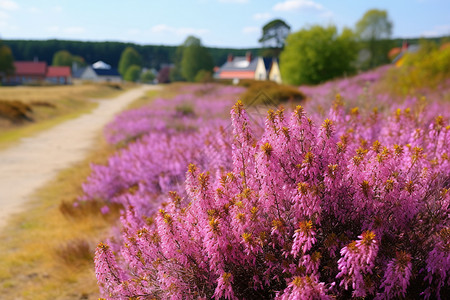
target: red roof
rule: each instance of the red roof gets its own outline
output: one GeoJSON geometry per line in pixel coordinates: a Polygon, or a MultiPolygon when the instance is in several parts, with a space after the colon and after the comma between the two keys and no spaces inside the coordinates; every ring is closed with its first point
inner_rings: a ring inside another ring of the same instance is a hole
{"type": "Polygon", "coordinates": [[[16,61],[15,63],[14,61],[15,70],[15,74],[19,76],[29,75],[40,76],[45,76],[46,74],[47,66],[46,62],[23,61],[22,61],[16,61]]]}
{"type": "Polygon", "coordinates": [[[49,66],[48,68],[46,77],[70,77],[71,75],[71,71],[70,67],[66,66],[49,66]]]}

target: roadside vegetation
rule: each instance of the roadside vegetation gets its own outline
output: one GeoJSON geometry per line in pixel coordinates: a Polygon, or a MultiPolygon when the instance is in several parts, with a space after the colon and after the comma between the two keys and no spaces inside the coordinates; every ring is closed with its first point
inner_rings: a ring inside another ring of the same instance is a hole
{"type": "Polygon", "coordinates": [[[450,84],[449,80],[450,76],[450,43],[444,41],[440,44],[424,41],[420,45],[419,50],[415,53],[407,53],[404,57],[400,68],[392,68],[386,76],[386,86],[392,92],[403,95],[410,95],[413,93],[419,93],[429,89],[437,90],[438,89],[443,89],[450,84]],[[389,82],[395,82],[396,84],[389,84],[389,82]]]}
{"type": "Polygon", "coordinates": [[[22,86],[24,87],[0,87],[0,148],[4,148],[23,137],[28,136],[58,124],[64,121],[78,116],[91,110],[97,106],[96,102],[91,100],[112,97],[117,95],[123,91],[122,87],[104,84],[83,84],[85,85],[62,86],[34,87],[22,86]]]}
{"type": "Polygon", "coordinates": [[[98,147],[86,160],[61,172],[57,178],[40,189],[34,194],[31,201],[25,209],[26,213],[17,214],[1,231],[0,255],[0,295],[4,299],[96,299],[98,292],[93,271],[93,250],[99,238],[107,236],[111,222],[115,220],[118,210],[112,211],[110,216],[103,216],[99,210],[101,203],[94,202],[79,209],[83,213],[73,214],[73,208],[69,205],[81,192],[81,184],[86,176],[90,173],[89,164],[93,162],[102,163],[112,150],[99,137],[98,147]]]}
{"type": "Polygon", "coordinates": [[[240,96],[243,103],[247,105],[258,105],[270,103],[273,105],[286,105],[287,103],[291,104],[295,103],[299,103],[306,98],[304,94],[296,87],[284,84],[279,84],[275,82],[271,81],[244,80],[239,83],[239,85],[247,88],[240,96]]]}
{"type": "MultiPolygon", "coordinates": [[[[116,148],[105,142],[104,138],[99,136],[96,148],[92,152],[84,161],[62,171],[57,178],[39,189],[33,196],[23,213],[15,214],[1,232],[0,255],[0,292],[2,299],[74,299],[97,299],[99,295],[93,268],[93,260],[95,247],[98,241],[109,236],[111,227],[118,220],[121,205],[109,205],[109,214],[101,214],[101,209],[106,203],[102,201],[86,202],[75,208],[72,203],[82,194],[81,185],[91,172],[90,163],[103,164],[116,148]]],[[[50,103],[58,100],[58,96],[64,96],[68,92],[76,95],[81,98],[85,96],[108,97],[115,95],[109,87],[73,87],[67,90],[56,88],[53,97],[48,97],[50,103]]],[[[159,91],[149,91],[146,96],[135,101],[130,107],[140,106],[150,102],[161,95],[169,98],[179,91],[180,85],[159,91]]],[[[51,92],[51,88],[43,88],[38,97],[45,97],[51,92]]],[[[26,102],[37,97],[27,98],[24,91],[21,98],[26,102]]],[[[50,119],[37,124],[52,123],[50,119]]],[[[16,130],[16,135],[21,136],[22,131],[16,130]]],[[[64,118],[54,118],[61,122],[64,118]]],[[[35,133],[30,129],[29,134],[35,133]]]]}

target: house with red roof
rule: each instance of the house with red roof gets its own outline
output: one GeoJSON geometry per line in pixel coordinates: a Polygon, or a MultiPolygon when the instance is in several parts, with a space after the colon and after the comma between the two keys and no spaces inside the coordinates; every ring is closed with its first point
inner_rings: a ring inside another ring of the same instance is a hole
{"type": "Polygon", "coordinates": [[[6,78],[4,84],[9,85],[17,85],[37,83],[46,81],[47,82],[55,84],[71,84],[71,68],[64,66],[47,66],[47,62],[33,61],[15,61],[14,64],[15,70],[14,74],[6,78]]]}
{"type": "Polygon", "coordinates": [[[218,79],[232,79],[233,81],[237,81],[243,79],[266,80],[271,80],[281,84],[281,77],[279,67],[277,60],[273,58],[253,57],[250,51],[244,56],[239,56],[235,57],[231,55],[228,56],[227,62],[218,69],[216,71],[214,76],[218,79]]]}
{"type": "Polygon", "coordinates": [[[405,56],[408,53],[415,53],[419,51],[420,47],[420,45],[416,44],[415,45],[411,45],[406,41],[404,41],[400,52],[393,60],[392,63],[393,64],[397,67],[401,67],[403,65],[405,56]]]}
{"type": "Polygon", "coordinates": [[[6,79],[7,83],[13,85],[30,83],[35,82],[44,81],[46,77],[47,70],[47,66],[46,62],[30,61],[18,61],[14,62],[15,73],[6,79]]]}
{"type": "Polygon", "coordinates": [[[71,68],[67,66],[49,66],[47,69],[46,77],[46,81],[56,84],[70,84],[71,82],[71,68]]]}

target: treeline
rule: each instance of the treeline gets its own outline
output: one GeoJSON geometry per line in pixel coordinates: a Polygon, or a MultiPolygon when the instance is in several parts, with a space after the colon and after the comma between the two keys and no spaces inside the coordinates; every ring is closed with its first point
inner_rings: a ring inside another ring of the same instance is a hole
{"type": "MultiPolygon", "coordinates": [[[[159,70],[162,64],[174,63],[177,46],[151,45],[141,45],[132,43],[114,42],[86,42],[78,41],[54,40],[2,40],[3,44],[9,46],[16,61],[39,59],[39,61],[45,61],[51,65],[53,56],[57,51],[66,50],[72,54],[82,57],[89,64],[102,60],[116,68],[118,65],[122,52],[128,47],[136,49],[143,59],[143,66],[149,68],[154,68],[159,70]]],[[[236,55],[245,55],[246,51],[251,51],[255,54],[259,54],[260,49],[256,48],[248,49],[216,48],[207,48],[212,58],[215,65],[220,66],[225,62],[229,53],[236,55]]]]}

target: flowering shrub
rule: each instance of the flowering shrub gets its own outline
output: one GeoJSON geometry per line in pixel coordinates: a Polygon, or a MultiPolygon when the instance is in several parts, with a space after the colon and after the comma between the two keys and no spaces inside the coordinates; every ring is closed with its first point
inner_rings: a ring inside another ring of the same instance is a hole
{"type": "Polygon", "coordinates": [[[226,130],[230,122],[223,117],[231,104],[230,100],[242,92],[242,88],[234,87],[210,88],[206,97],[194,97],[200,90],[188,90],[189,94],[182,94],[170,100],[158,99],[151,105],[138,109],[126,111],[116,117],[116,119],[105,128],[105,137],[110,144],[126,146],[110,157],[106,165],[93,165],[91,174],[83,185],[84,196],[80,200],[105,200],[110,203],[117,203],[127,206],[132,205],[137,213],[142,216],[148,215],[156,209],[162,200],[166,198],[168,191],[176,191],[184,196],[184,182],[188,164],[193,162],[203,168],[212,170],[226,166],[231,166],[231,139],[226,130]],[[210,98],[216,98],[213,102],[210,98]]]}
{"type": "MultiPolygon", "coordinates": [[[[208,165],[190,165],[186,173],[185,194],[170,192],[167,200],[154,215],[146,215],[139,212],[134,203],[151,201],[147,193],[138,193],[122,218],[122,243],[99,244],[95,253],[96,274],[102,294],[107,298],[225,299],[321,299],[367,297],[380,299],[402,297],[444,298],[449,295],[450,271],[450,192],[450,128],[445,117],[440,116],[431,121],[424,120],[407,110],[398,110],[388,118],[377,114],[362,116],[356,109],[346,114],[338,98],[327,119],[319,126],[306,116],[301,106],[289,115],[282,110],[268,112],[263,137],[255,138],[247,114],[240,101],[232,108],[231,115],[233,130],[232,151],[218,153],[224,159],[232,157],[230,164],[207,173],[208,165]]],[[[149,174],[154,170],[142,169],[139,173],[149,174]]],[[[163,147],[170,147],[171,142],[162,141],[163,147]]],[[[132,167],[144,162],[137,160],[132,167]]]]}
{"type": "Polygon", "coordinates": [[[346,111],[349,112],[355,107],[360,107],[360,113],[366,113],[375,109],[380,113],[389,113],[398,109],[404,110],[410,108],[424,120],[428,122],[433,119],[436,115],[443,115],[446,119],[450,118],[450,85],[444,80],[438,89],[426,88],[422,88],[418,91],[414,92],[409,88],[405,94],[398,94],[392,91],[400,87],[397,80],[388,74],[399,72],[395,67],[387,65],[351,77],[330,81],[320,85],[314,86],[303,86],[299,89],[306,95],[308,100],[304,105],[305,110],[309,113],[311,118],[318,123],[326,117],[332,103],[331,99],[339,93],[346,105],[346,111]]]}

